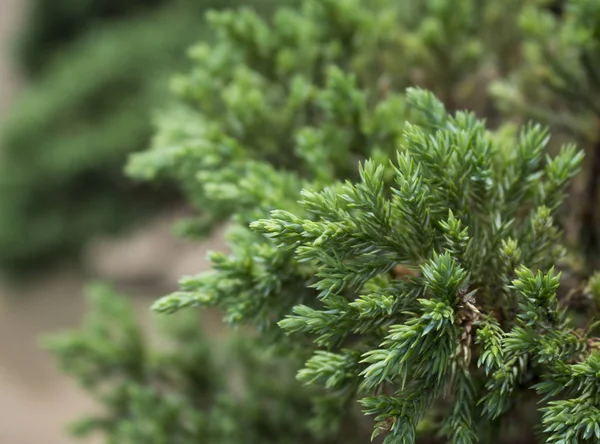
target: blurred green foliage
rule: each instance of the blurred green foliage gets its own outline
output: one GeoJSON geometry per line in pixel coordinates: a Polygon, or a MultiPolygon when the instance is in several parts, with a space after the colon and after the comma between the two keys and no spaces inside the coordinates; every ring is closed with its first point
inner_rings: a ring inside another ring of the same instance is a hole
{"type": "Polygon", "coordinates": [[[161,204],[160,198],[132,185],[122,177],[122,165],[129,152],[141,149],[147,144],[151,133],[150,110],[165,99],[163,85],[170,71],[183,62],[182,50],[198,37],[198,18],[186,11],[162,11],[134,21],[117,23],[91,33],[74,43],[60,55],[39,79],[25,90],[4,125],[0,170],[0,262],[4,267],[13,268],[49,260],[57,255],[76,252],[84,241],[94,234],[114,232],[161,204]]]}
{"type": "Polygon", "coordinates": [[[81,0],[73,1],[33,0],[28,2],[28,18],[24,24],[19,43],[19,61],[24,70],[28,75],[35,76],[43,74],[45,69],[58,52],[92,28],[96,28],[106,22],[121,18],[130,19],[162,3],[167,3],[167,0],[81,0]]]}
{"type": "MultiPolygon", "coordinates": [[[[224,7],[236,2],[176,0],[147,12],[156,2],[131,1],[39,2],[35,4],[26,41],[30,42],[22,57],[38,60],[41,54],[48,54],[48,60],[25,89],[2,128],[0,161],[0,265],[9,270],[17,270],[45,264],[54,259],[74,256],[91,236],[117,232],[144,218],[152,211],[178,198],[172,190],[133,184],[124,177],[122,170],[127,155],[148,145],[152,134],[151,112],[168,99],[166,86],[168,77],[185,64],[185,49],[199,38],[209,37],[203,24],[203,14],[210,6],[224,7]],[[63,40],[63,26],[66,33],[81,32],[70,41],[63,40]]],[[[265,9],[270,1],[259,1],[265,9]]]]}
{"type": "Polygon", "coordinates": [[[150,138],[151,127],[149,110],[165,99],[162,87],[171,69],[184,61],[180,52],[198,36],[198,20],[185,11],[163,11],[136,21],[118,23],[92,33],[71,45],[36,82],[26,89],[4,125],[0,170],[0,211],[4,217],[0,229],[0,263],[6,267],[13,268],[50,259],[57,255],[76,252],[84,241],[96,233],[114,232],[160,205],[160,198],[132,185],[122,177],[122,165],[128,153],[143,148],[150,138]]]}
{"type": "MultiPolygon", "coordinates": [[[[502,7],[497,0],[465,0],[460,2],[433,0],[421,2],[380,0],[368,2],[357,0],[303,2],[300,8],[279,8],[270,21],[247,8],[208,15],[208,20],[217,39],[214,43],[201,43],[192,48],[193,69],[176,77],[171,85],[179,102],[159,115],[157,132],[150,149],[132,156],[127,171],[131,176],[144,180],[163,178],[178,182],[193,206],[200,211],[199,219],[181,224],[182,231],[189,235],[204,235],[215,221],[240,212],[250,205],[248,194],[237,189],[250,170],[272,166],[311,176],[311,167],[318,165],[318,175],[345,177],[355,174],[356,161],[368,155],[368,147],[374,145],[376,154],[391,149],[398,133],[381,133],[376,118],[401,122],[405,115],[403,100],[399,96],[380,104],[376,101],[413,84],[426,86],[443,98],[451,109],[465,108],[491,109],[491,100],[487,92],[488,72],[497,73],[511,65],[504,57],[520,31],[513,17],[502,14],[502,7]],[[357,111],[363,103],[375,108],[373,121],[362,121],[357,111]],[[331,101],[342,97],[346,107],[335,108],[331,101]],[[315,130],[311,127],[330,120],[331,126],[315,130]],[[352,92],[352,84],[366,90],[369,94],[352,92]],[[495,34],[501,32],[508,37],[496,39],[495,34]]],[[[516,11],[527,2],[509,1],[516,11]]],[[[275,191],[289,185],[277,184],[275,191]]]]}
{"type": "Polygon", "coordinates": [[[525,7],[517,18],[525,37],[517,48],[523,55],[522,60],[503,80],[494,82],[491,89],[499,107],[506,118],[535,119],[551,126],[553,133],[563,140],[575,140],[585,149],[586,157],[584,172],[579,180],[575,196],[570,202],[566,226],[570,247],[580,251],[585,259],[584,273],[589,273],[600,266],[600,214],[598,210],[600,197],[600,4],[597,0],[567,0],[541,3],[552,4],[553,8],[525,7]]]}
{"type": "MultiPolygon", "coordinates": [[[[168,322],[160,322],[148,331],[141,328],[134,309],[125,296],[104,285],[96,285],[89,288],[88,297],[91,312],[80,331],[67,332],[44,339],[44,346],[56,355],[62,368],[95,397],[106,410],[104,414],[89,416],[72,425],[72,432],[79,437],[102,431],[105,442],[124,444],[158,443],[179,444],[196,443],[219,444],[257,443],[266,444],[307,443],[333,444],[338,442],[315,436],[310,426],[311,406],[293,375],[301,360],[274,358],[253,335],[243,334],[208,342],[196,312],[183,313],[168,322]]],[[[346,442],[361,443],[368,439],[368,434],[361,434],[356,423],[347,422],[346,442]]]]}

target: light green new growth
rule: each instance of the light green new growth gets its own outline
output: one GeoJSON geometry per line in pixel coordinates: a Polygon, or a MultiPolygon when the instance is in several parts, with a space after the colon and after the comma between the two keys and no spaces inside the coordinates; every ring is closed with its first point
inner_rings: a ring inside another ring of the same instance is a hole
{"type": "MultiPolygon", "coordinates": [[[[422,84],[459,108],[469,104],[482,108],[491,106],[486,91],[486,73],[502,61],[513,43],[498,38],[496,30],[517,28],[514,19],[505,16],[498,1],[463,0],[459,2],[432,0],[422,2],[382,0],[304,0],[298,8],[281,8],[268,20],[248,8],[209,14],[208,19],[218,39],[214,44],[201,43],[189,52],[195,66],[190,72],[174,79],[172,87],[180,102],[158,116],[158,130],[152,149],[132,156],[127,169],[130,175],[143,180],[176,179],[185,191],[191,204],[202,211],[198,220],[181,225],[185,234],[203,234],[214,222],[234,214],[253,212],[248,221],[263,216],[253,195],[260,190],[245,190],[247,174],[269,177],[268,171],[273,167],[299,172],[301,177],[320,180],[324,184],[339,178],[355,177],[356,163],[370,156],[385,159],[394,155],[395,144],[406,116],[404,100],[397,93],[414,84],[422,84]]],[[[266,186],[264,200],[282,187],[299,188],[299,183],[285,182],[266,186]]]]}

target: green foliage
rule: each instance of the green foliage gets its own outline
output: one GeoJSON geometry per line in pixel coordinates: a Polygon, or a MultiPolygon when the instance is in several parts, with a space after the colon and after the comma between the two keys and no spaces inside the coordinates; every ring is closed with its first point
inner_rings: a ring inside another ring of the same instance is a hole
{"type": "MultiPolygon", "coordinates": [[[[307,346],[307,340],[314,340],[314,354],[297,376],[306,383],[322,385],[345,401],[359,399],[366,414],[375,416],[374,436],[385,433],[385,442],[414,442],[419,422],[432,415],[437,429],[451,442],[469,443],[488,432],[496,419],[506,413],[523,383],[558,400],[556,386],[546,387],[554,380],[570,381],[571,368],[597,358],[590,331],[577,331],[559,308],[556,295],[558,280],[551,267],[564,254],[553,219],[569,179],[575,174],[583,156],[568,145],[554,158],[547,157],[548,133],[537,125],[524,126],[509,151],[502,149],[507,140],[486,131],[484,124],[469,113],[448,114],[429,92],[411,89],[404,100],[418,124],[404,123],[401,137],[395,139],[398,156],[393,164],[371,160],[362,163],[356,181],[332,182],[325,186],[317,179],[280,201],[281,210],[271,210],[271,218],[249,224],[253,231],[267,236],[262,239],[240,227],[234,232],[232,256],[213,256],[214,272],[182,280],[182,290],[155,303],[154,309],[168,313],[187,306],[216,306],[224,309],[231,324],[252,323],[269,338],[281,327],[290,337],[273,336],[290,348],[307,346]],[[398,267],[412,272],[398,275],[398,267]]],[[[553,404],[543,418],[549,442],[560,441],[563,432],[553,425],[553,404]]],[[[255,179],[257,183],[279,182],[288,173],[273,171],[255,179]]],[[[583,415],[579,422],[586,437],[592,416],[583,415]]],[[[568,394],[574,398],[590,393],[579,384],[568,394]]]]}
{"type": "Polygon", "coordinates": [[[182,62],[181,51],[198,37],[197,20],[186,11],[173,10],[108,28],[73,44],[43,77],[25,91],[5,124],[2,136],[3,161],[0,166],[0,210],[4,216],[0,231],[0,260],[5,267],[16,268],[77,251],[85,240],[96,233],[111,233],[142,217],[161,204],[161,199],[138,186],[134,186],[122,177],[122,166],[129,152],[143,148],[151,134],[148,111],[166,97],[161,87],[173,66],[182,62]]]}
{"type": "Polygon", "coordinates": [[[600,49],[600,35],[598,31],[598,22],[600,15],[598,3],[593,0],[570,0],[564,2],[563,13],[559,15],[548,9],[535,5],[525,8],[520,17],[520,23],[528,38],[523,41],[524,61],[512,75],[509,82],[499,83],[494,87],[500,104],[509,112],[520,111],[539,120],[546,121],[558,130],[567,131],[575,135],[583,142],[597,141],[598,137],[596,126],[592,119],[599,114],[596,98],[600,92],[600,85],[598,75],[598,56],[600,49]]]}
{"type": "MultiPolygon", "coordinates": [[[[99,234],[111,234],[124,229],[177,198],[173,190],[139,186],[126,179],[121,171],[129,153],[143,149],[150,141],[152,132],[150,112],[168,99],[166,83],[173,70],[184,65],[186,48],[207,33],[202,20],[204,10],[212,5],[226,7],[228,3],[207,1],[191,2],[185,0],[124,20],[117,20],[87,29],[81,38],[63,47],[31,85],[23,92],[4,125],[1,137],[2,159],[0,166],[0,211],[4,217],[0,229],[0,262],[5,269],[17,270],[48,263],[58,258],[72,258],[90,237],[99,234]]],[[[107,6],[115,2],[83,2],[68,6],[57,2],[46,2],[43,7],[76,14],[70,21],[83,14],[88,6],[99,13],[125,8],[125,4],[107,6]]],[[[270,3],[262,1],[260,9],[267,9],[270,3]]],[[[87,18],[77,25],[85,25],[87,18]]]]}
{"type": "Polygon", "coordinates": [[[326,439],[317,437],[310,427],[310,404],[293,378],[294,372],[289,359],[284,361],[269,354],[251,337],[230,339],[226,342],[221,341],[209,346],[198,317],[189,312],[178,316],[175,322],[163,323],[159,346],[150,340],[149,333],[141,329],[133,308],[126,298],[105,286],[97,285],[90,288],[88,299],[91,305],[91,313],[80,331],[63,333],[45,339],[45,347],[55,354],[64,370],[71,375],[102,404],[106,413],[92,415],[73,424],[72,431],[78,436],[86,436],[100,431],[110,443],[241,443],[329,443],[326,439]]]}
{"type": "MultiPolygon", "coordinates": [[[[302,3],[301,13],[282,8],[269,21],[246,9],[210,14],[218,42],[193,48],[194,70],[172,83],[181,102],[162,115],[152,149],[132,156],[128,173],[144,180],[176,179],[201,217],[183,228],[188,235],[202,233],[215,222],[233,215],[229,254],[212,253],[212,271],[181,279],[180,290],[155,302],[154,311],[171,314],[190,307],[219,308],[230,325],[257,332],[261,345],[270,344],[269,357],[307,386],[276,396],[288,418],[273,442],[308,442],[320,438],[350,443],[344,432],[357,439],[363,425],[351,415],[358,405],[371,420],[372,437],[386,443],[411,443],[433,433],[452,443],[512,441],[506,429],[539,430],[538,437],[549,443],[598,442],[600,400],[596,380],[600,352],[592,313],[582,329],[565,302],[558,297],[561,274],[556,270],[566,253],[557,219],[569,182],[581,166],[583,154],[568,143],[551,156],[549,131],[533,122],[514,132],[509,125],[492,132],[472,112],[454,111],[481,93],[478,86],[488,69],[503,73],[520,59],[502,60],[508,49],[521,35],[498,1],[474,2],[310,1],[302,3]],[[527,415],[527,396],[539,402],[536,420],[527,415]],[[296,405],[285,398],[290,392],[299,397],[303,414],[293,413],[296,405]],[[406,86],[416,83],[430,86],[449,106],[424,89],[406,86]],[[498,28],[514,30],[506,39],[495,39],[498,28]],[[297,436],[289,424],[311,434],[297,436]]],[[[547,11],[534,2],[514,2],[525,11],[547,11]]],[[[597,277],[584,292],[597,294],[597,277]]],[[[241,405],[236,423],[243,422],[245,405],[241,405]]],[[[249,442],[238,435],[230,442],[249,442]]]]}
{"type": "MultiPolygon", "coordinates": [[[[208,7],[230,7],[237,4],[237,0],[223,0],[216,2],[209,0],[82,0],[75,2],[58,2],[50,0],[24,0],[29,3],[27,7],[27,17],[20,33],[17,48],[17,59],[27,77],[37,78],[45,75],[45,71],[51,67],[61,52],[70,47],[73,42],[85,37],[91,33],[102,32],[105,27],[120,22],[122,27],[146,15],[151,14],[163,7],[173,9],[184,7],[189,9],[192,14],[200,13],[208,7]]],[[[256,3],[261,6],[267,6],[271,0],[262,0],[256,3]]]]}
{"type": "Polygon", "coordinates": [[[203,211],[199,219],[184,225],[186,234],[203,234],[215,221],[256,206],[249,196],[259,190],[245,191],[239,189],[246,175],[267,167],[262,161],[279,168],[301,172],[302,177],[317,177],[325,183],[332,177],[353,177],[356,162],[368,156],[390,156],[401,128],[390,123],[404,121],[405,113],[403,99],[394,93],[416,83],[428,86],[459,108],[470,102],[486,106],[484,72],[497,66],[508,43],[492,36],[495,29],[516,27],[506,15],[499,13],[498,1],[459,1],[461,14],[457,14],[455,2],[434,0],[419,3],[384,0],[303,1],[300,9],[280,8],[269,21],[248,9],[209,14],[208,18],[218,40],[213,44],[199,44],[190,51],[194,66],[190,73],[173,79],[173,88],[180,102],[161,115],[152,149],[132,157],[127,170],[130,175],[143,180],[170,178],[181,183],[192,204],[203,211]]]}
{"type": "Polygon", "coordinates": [[[129,19],[142,11],[150,9],[160,4],[164,0],[84,0],[70,3],[45,0],[29,0],[27,13],[29,17],[25,22],[19,44],[19,59],[26,72],[31,75],[41,74],[58,51],[67,46],[69,42],[78,38],[92,27],[97,27],[102,23],[120,18],[129,19]]]}
{"type": "Polygon", "coordinates": [[[125,298],[116,294],[109,288],[99,285],[91,288],[88,297],[93,311],[81,333],[56,336],[46,341],[46,346],[58,356],[62,368],[75,376],[84,387],[94,393],[108,408],[109,414],[105,417],[84,419],[74,426],[74,431],[82,437],[96,430],[104,430],[110,438],[109,442],[141,442],[144,435],[148,438],[156,434],[157,442],[178,442],[195,434],[201,422],[197,410],[200,399],[209,397],[217,376],[208,357],[209,351],[200,330],[188,321],[175,323],[171,347],[175,354],[149,351],[142,332],[136,321],[134,311],[125,298]],[[198,359],[206,364],[200,367],[191,363],[198,359]],[[185,347],[185,353],[176,354],[177,347],[185,347]],[[169,391],[162,391],[163,383],[169,391]]]}
{"type": "Polygon", "coordinates": [[[76,43],[37,83],[26,90],[5,125],[3,136],[3,161],[1,166],[0,203],[4,223],[0,229],[1,260],[5,266],[15,267],[79,248],[82,242],[95,233],[113,232],[160,204],[149,197],[147,191],[133,186],[122,179],[121,166],[128,153],[143,148],[152,130],[146,111],[162,100],[161,85],[173,64],[181,63],[180,51],[197,37],[195,21],[183,12],[164,13],[124,25],[118,25],[76,43]]]}
{"type": "Polygon", "coordinates": [[[376,415],[375,435],[388,429],[387,442],[413,442],[417,425],[437,399],[445,399],[449,405],[442,430],[451,442],[474,442],[479,427],[487,427],[476,413],[478,399],[482,399],[484,416],[495,417],[505,412],[516,384],[526,375],[530,379],[537,374],[550,381],[564,375],[563,367],[573,358],[584,360],[591,349],[560,319],[555,291],[559,280],[551,273],[534,275],[525,265],[546,271],[559,256],[549,203],[561,200],[563,183],[574,174],[582,157],[569,147],[544,165],[542,154],[547,139],[537,126],[525,127],[511,156],[505,156],[471,114],[458,113],[432,132],[411,124],[405,129],[402,145],[394,168],[395,176],[391,190],[384,186],[384,166],[368,161],[362,166],[360,182],[333,185],[320,192],[303,192],[304,218],[285,211],[272,211],[272,219],[255,222],[251,226],[292,251],[290,260],[310,263],[314,268],[314,298],[322,304],[320,308],[298,308],[278,324],[289,333],[315,334],[317,344],[345,355],[348,347],[361,352],[347,385],[362,396],[366,414],[376,415]],[[482,324],[481,342],[484,348],[479,362],[486,362],[488,371],[498,365],[483,391],[474,390],[486,379],[471,363],[472,336],[482,324]],[[371,298],[392,297],[394,302],[386,312],[370,310],[353,302],[365,295],[371,298]],[[503,260],[509,240],[520,246],[522,265],[514,270],[503,260]],[[398,265],[421,268],[420,276],[402,280],[389,273],[398,265]],[[371,395],[386,391],[394,395],[371,395]]]}
{"type": "Polygon", "coordinates": [[[589,272],[599,265],[600,239],[599,224],[600,216],[594,209],[597,205],[599,193],[597,176],[600,165],[600,108],[597,101],[600,96],[600,4],[594,0],[569,0],[561,2],[560,12],[544,7],[545,1],[524,8],[519,20],[525,36],[520,46],[524,59],[506,79],[493,85],[492,92],[497,97],[497,103],[507,116],[516,116],[535,119],[551,126],[554,133],[560,137],[578,141],[585,150],[588,158],[582,179],[581,191],[576,196],[577,204],[570,207],[567,222],[568,233],[572,246],[584,252],[589,266],[585,271],[589,272]]]}

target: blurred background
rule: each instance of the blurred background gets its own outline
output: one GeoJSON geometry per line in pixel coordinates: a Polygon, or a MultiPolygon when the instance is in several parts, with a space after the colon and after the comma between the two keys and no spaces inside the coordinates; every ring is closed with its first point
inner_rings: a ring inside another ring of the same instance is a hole
{"type": "Polygon", "coordinates": [[[179,197],[171,190],[137,186],[124,179],[122,170],[128,153],[147,147],[152,133],[151,114],[167,93],[168,76],[185,63],[186,48],[203,36],[199,18],[210,2],[147,0],[80,0],[73,2],[46,0],[0,0],[0,224],[0,443],[21,444],[58,444],[76,442],[66,431],[67,424],[95,405],[67,376],[60,373],[51,355],[38,347],[41,335],[80,325],[86,307],[82,289],[92,280],[110,281],[133,296],[141,320],[148,326],[148,306],[153,299],[175,288],[179,276],[206,268],[205,251],[222,248],[219,231],[202,245],[188,245],[172,236],[172,222],[180,216],[179,197]]]}

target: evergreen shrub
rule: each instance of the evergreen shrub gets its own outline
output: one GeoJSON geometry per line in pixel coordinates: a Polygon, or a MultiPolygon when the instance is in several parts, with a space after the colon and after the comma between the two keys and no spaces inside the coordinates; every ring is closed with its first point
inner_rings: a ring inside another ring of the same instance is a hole
{"type": "MultiPolygon", "coordinates": [[[[415,84],[427,87],[457,108],[467,106],[484,110],[492,105],[486,90],[490,72],[503,72],[510,64],[505,56],[519,30],[511,17],[504,14],[501,2],[466,0],[460,2],[433,0],[418,2],[382,0],[303,1],[295,8],[279,8],[270,20],[247,8],[208,14],[208,20],[217,38],[215,42],[198,44],[189,52],[194,65],[190,72],[173,78],[172,87],[179,102],[164,110],[158,118],[158,130],[150,150],[133,155],[126,170],[131,176],[142,180],[173,179],[182,184],[190,202],[200,211],[199,219],[182,225],[186,234],[205,234],[215,221],[240,211],[249,197],[236,192],[230,182],[239,183],[249,169],[276,167],[300,172],[301,176],[346,177],[352,176],[357,160],[379,153],[388,156],[401,125],[381,127],[380,121],[390,119],[402,122],[405,114],[403,99],[392,93],[415,84]],[[363,116],[358,112],[363,103],[370,112],[363,116]],[[334,109],[332,103],[337,96],[342,101],[334,109]],[[500,31],[507,38],[497,38],[500,31]]],[[[517,11],[521,2],[513,2],[517,11]]]]}
{"type": "MultiPolygon", "coordinates": [[[[233,213],[233,226],[228,237],[230,253],[211,253],[212,271],[180,280],[180,290],[157,301],[152,308],[159,313],[191,313],[190,307],[220,308],[227,323],[242,331],[242,342],[250,341],[267,355],[266,361],[253,368],[245,392],[260,409],[277,404],[281,423],[265,437],[249,427],[228,442],[367,442],[361,433],[366,428],[382,443],[411,443],[434,435],[451,443],[515,442],[518,435],[551,443],[600,442],[599,332],[594,317],[598,307],[598,277],[594,275],[585,288],[568,288],[558,296],[562,268],[569,266],[557,219],[569,183],[581,166],[583,153],[568,143],[551,156],[549,130],[531,122],[515,132],[509,124],[493,131],[473,113],[457,110],[460,101],[448,97],[443,81],[433,82],[449,107],[424,88],[404,88],[417,79],[396,55],[404,53],[412,27],[401,25],[404,2],[304,1],[301,15],[282,10],[269,22],[246,10],[211,15],[220,35],[216,44],[195,47],[196,69],[173,83],[183,102],[164,114],[152,150],[133,156],[128,171],[140,179],[175,178],[205,219],[185,226],[190,235],[233,213]],[[305,387],[277,376],[276,368],[296,377],[305,387]],[[281,381],[284,389],[272,398],[268,391],[281,381]],[[573,307],[578,297],[585,307],[578,311],[573,307]],[[358,410],[372,421],[366,425],[358,410]]],[[[173,413],[174,421],[189,424],[185,415],[225,419],[232,429],[244,424],[248,407],[242,402],[234,415],[222,413],[217,404],[185,407],[173,413]]],[[[72,342],[78,344],[91,330],[85,329],[52,347],[67,369],[85,382],[86,373],[74,364],[72,342]]],[[[448,2],[433,0],[419,30],[445,27],[458,17],[437,15],[448,2]]],[[[100,373],[105,357],[88,359],[96,381],[106,381],[109,387],[132,384],[129,376],[112,383],[104,377],[122,361],[116,360],[100,373]]],[[[490,45],[477,56],[475,66],[494,66],[502,52],[490,45]]],[[[201,366],[193,351],[205,343],[197,337],[176,355],[201,366]]],[[[115,415],[112,423],[140,429],[145,420],[115,415]]],[[[214,387],[235,404],[235,380],[214,387]]],[[[162,389],[185,399],[187,391],[170,380],[162,389]]],[[[211,442],[211,433],[200,431],[180,442],[211,442]]],[[[454,7],[484,6],[476,11],[490,11],[497,2],[464,2],[454,7]]],[[[126,410],[151,403],[136,393],[126,403],[126,410]]],[[[465,82],[479,80],[481,70],[465,70],[465,82]]],[[[93,338],[78,353],[93,349],[102,341],[93,338]]],[[[169,371],[178,372],[182,364],[170,362],[169,371]]],[[[120,442],[141,442],[129,436],[120,442]]],[[[461,24],[456,32],[473,29],[461,24]]],[[[111,345],[122,350],[121,339],[111,345]]],[[[109,405],[109,414],[120,411],[109,405]]]]}

